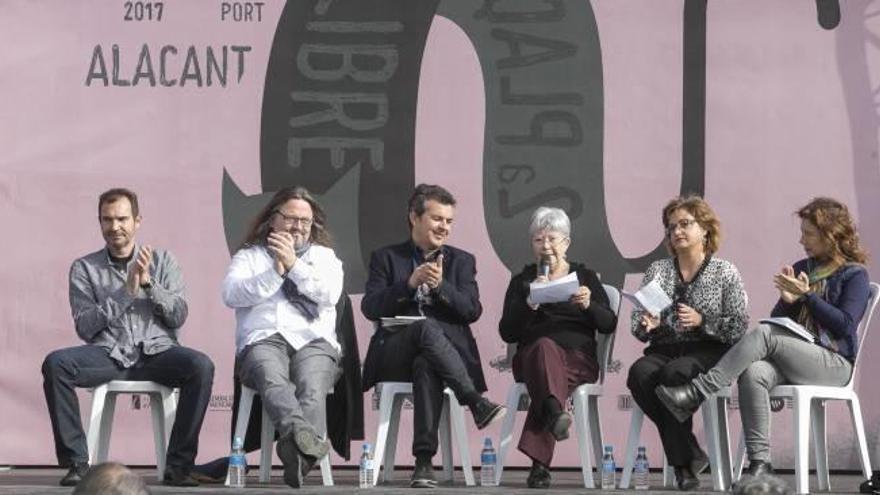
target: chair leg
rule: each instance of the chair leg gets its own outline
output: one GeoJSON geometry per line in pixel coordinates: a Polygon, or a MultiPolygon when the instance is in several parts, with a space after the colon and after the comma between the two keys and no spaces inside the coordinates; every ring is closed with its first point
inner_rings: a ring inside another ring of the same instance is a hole
{"type": "Polygon", "coordinates": [[[101,421],[97,454],[97,463],[99,464],[108,461],[109,447],[111,435],[117,395],[116,393],[111,392],[107,394],[104,405],[104,412],[101,421]]]}
{"type": "Polygon", "coordinates": [[[592,469],[592,453],[593,443],[590,428],[590,422],[589,417],[590,413],[585,394],[576,392],[573,398],[574,406],[574,415],[579,455],[581,463],[582,479],[585,488],[590,489],[595,488],[594,479],[592,469]]]}
{"type": "Polygon", "coordinates": [[[451,431],[458,448],[460,462],[465,479],[466,486],[475,486],[475,481],[469,447],[468,434],[465,426],[464,407],[459,404],[454,394],[450,389],[446,389],[446,396],[450,404],[449,413],[449,418],[451,421],[451,431]]]}
{"type": "Polygon", "coordinates": [[[451,404],[448,398],[444,396],[439,425],[439,440],[441,453],[443,474],[441,479],[450,483],[454,481],[454,465],[452,447],[452,439],[450,415],[451,404]]]}
{"type": "MultiPolygon", "coordinates": [[[[323,486],[334,486],[334,483],[332,473],[332,468],[330,460],[330,453],[321,459],[319,464],[322,477],[322,482],[323,486]]],[[[321,424],[319,426],[320,431],[325,441],[328,439],[326,420],[326,414],[321,420],[321,424]]]]}
{"type": "Polygon", "coordinates": [[[151,416],[153,429],[157,471],[157,477],[160,482],[164,477],[167,446],[165,399],[163,393],[153,393],[148,395],[150,396],[150,402],[151,416]]]}
{"type": "Polygon", "coordinates": [[[722,450],[720,438],[720,408],[724,406],[723,402],[719,405],[719,398],[714,396],[708,398],[701,407],[702,410],[703,422],[713,482],[713,486],[716,491],[725,491],[727,488],[727,478],[724,474],[726,462],[724,458],[730,455],[725,453],[722,450]]]}
{"type": "Polygon", "coordinates": [[[733,480],[737,481],[741,478],[744,467],[744,463],[746,458],[745,433],[741,432],[737,447],[736,462],[732,474],[733,480]]]}
{"type": "Polygon", "coordinates": [[[603,456],[604,436],[599,416],[598,397],[594,395],[588,397],[589,416],[590,428],[592,432],[593,463],[594,467],[598,466],[603,456]]]}
{"type": "MultiPolygon", "coordinates": [[[[271,479],[272,458],[272,454],[275,430],[274,425],[265,407],[262,408],[261,428],[261,451],[260,456],[259,479],[261,483],[269,483],[271,479]]],[[[248,417],[251,415],[248,412],[248,417]]]]}
{"type": "Polygon", "coordinates": [[[717,444],[721,453],[721,466],[724,482],[725,489],[731,488],[733,483],[732,476],[730,438],[727,408],[729,397],[718,397],[718,411],[716,427],[717,437],[717,444]]]}
{"type": "Polygon", "coordinates": [[[869,456],[863,420],[858,396],[854,392],[851,399],[847,401],[852,419],[854,432],[858,441],[859,454],[864,478],[870,478],[872,474],[871,462],[869,456]]]}
{"type": "Polygon", "coordinates": [[[796,489],[797,493],[802,494],[809,493],[809,450],[810,416],[810,403],[809,398],[805,399],[796,393],[794,399],[794,408],[796,427],[795,442],[796,446],[795,459],[796,489]]]}
{"type": "Polygon", "coordinates": [[[811,406],[811,434],[813,442],[815,463],[819,490],[830,491],[830,482],[828,464],[826,438],[826,412],[825,401],[820,399],[816,399],[811,406]]]}
{"type": "Polygon", "coordinates": [[[383,463],[385,466],[382,472],[384,482],[393,482],[395,469],[396,457],[400,420],[405,401],[408,396],[407,394],[394,394],[394,398],[388,434],[387,444],[383,463]]]}
{"type": "Polygon", "coordinates": [[[107,392],[107,384],[96,387],[92,392],[92,397],[89,424],[87,435],[87,442],[89,461],[92,465],[97,464],[99,443],[101,432],[101,426],[104,413],[104,409],[107,392]]]}
{"type": "Polygon", "coordinates": [[[644,413],[637,405],[633,405],[631,412],[631,418],[629,431],[626,446],[624,453],[624,464],[622,470],[619,487],[621,489],[628,489],[630,485],[634,464],[635,457],[643,421],[644,417],[644,413]]]}
{"type": "Polygon", "coordinates": [[[394,397],[389,394],[382,394],[381,389],[377,391],[380,397],[380,402],[378,412],[378,423],[374,449],[374,463],[377,468],[374,473],[373,482],[374,486],[379,482],[380,473],[384,479],[385,470],[384,465],[385,461],[384,456],[389,432],[392,413],[394,397]]]}
{"type": "MultiPolygon", "coordinates": [[[[251,413],[252,405],[255,394],[255,390],[242,386],[233,438],[241,438],[243,442],[246,435],[248,422],[251,413]]],[[[227,476],[224,485],[229,486],[230,480],[227,472],[227,476]]],[[[261,444],[261,455],[264,448],[261,444]]],[[[262,474],[262,462],[261,464],[261,476],[262,474]]]]}
{"type": "Polygon", "coordinates": [[[496,483],[500,485],[507,454],[512,440],[513,428],[515,424],[516,415],[522,394],[522,390],[517,383],[513,383],[510,388],[507,395],[506,406],[507,413],[503,419],[498,445],[498,451],[496,463],[496,483]]]}

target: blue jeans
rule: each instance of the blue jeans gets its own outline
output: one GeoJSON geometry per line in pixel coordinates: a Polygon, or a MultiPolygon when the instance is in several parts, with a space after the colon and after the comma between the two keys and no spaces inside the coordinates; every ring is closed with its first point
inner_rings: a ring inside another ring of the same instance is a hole
{"type": "Polygon", "coordinates": [[[58,463],[63,467],[88,461],[87,443],[82,424],[75,388],[90,388],[115,380],[153,381],[166,386],[180,389],[179,401],[169,443],[166,462],[169,467],[188,472],[196,457],[201,426],[210,399],[215,367],[208,356],[190,348],[175,346],[155,355],[143,355],[135,365],[126,369],[110,358],[106,350],[96,345],[83,345],[53,351],[45,359],[42,366],[44,390],[53,432],[58,463]]]}

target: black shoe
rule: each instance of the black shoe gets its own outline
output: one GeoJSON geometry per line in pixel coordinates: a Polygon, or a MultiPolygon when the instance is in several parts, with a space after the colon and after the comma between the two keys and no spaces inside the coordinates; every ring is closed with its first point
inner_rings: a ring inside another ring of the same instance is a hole
{"type": "Polygon", "coordinates": [[[746,475],[754,477],[765,475],[774,475],[774,470],[771,463],[765,461],[757,460],[751,460],[746,475]]]}
{"type": "Polygon", "coordinates": [[[504,406],[494,403],[485,398],[480,398],[470,409],[477,427],[480,431],[490,424],[504,417],[506,410],[504,406]]]}
{"type": "Polygon", "coordinates": [[[573,421],[571,414],[566,411],[562,411],[553,418],[549,425],[549,431],[556,441],[561,441],[570,437],[570,427],[573,421]]]}
{"type": "Polygon", "coordinates": [[[67,487],[76,486],[88,472],[90,468],[89,462],[82,462],[80,463],[74,463],[69,469],[65,476],[60,480],[59,485],[67,487]]]}
{"type": "Polygon", "coordinates": [[[276,444],[276,452],[283,465],[283,477],[286,484],[294,488],[300,488],[301,486],[303,477],[302,472],[302,458],[297,443],[294,439],[292,433],[279,438],[276,444]]]}
{"type": "Polygon", "coordinates": [[[690,463],[690,468],[694,476],[698,476],[704,472],[709,466],[709,462],[708,455],[698,446],[696,446],[696,451],[693,458],[690,463]]]}
{"type": "MultiPolygon", "coordinates": [[[[192,477],[201,483],[214,484],[225,482],[228,471],[229,457],[222,457],[203,464],[193,466],[190,472],[192,477]]],[[[248,470],[246,466],[246,472],[248,470]]]]}
{"type": "Polygon", "coordinates": [[[182,487],[195,487],[199,486],[199,482],[193,477],[189,471],[176,467],[167,467],[164,474],[162,483],[164,485],[182,487]]]}
{"type": "Polygon", "coordinates": [[[550,487],[551,481],[551,475],[549,469],[541,464],[536,462],[534,462],[527,478],[527,487],[535,489],[546,489],[550,487]]]}
{"type": "Polygon", "coordinates": [[[680,491],[691,491],[699,488],[700,484],[699,480],[689,467],[685,466],[675,466],[674,470],[677,486],[680,491]]]}
{"type": "Polygon", "coordinates": [[[670,386],[660,385],[655,388],[655,393],[661,401],[679,422],[684,422],[694,414],[699,407],[704,398],[692,383],[678,386],[670,386]]]}
{"type": "Polygon", "coordinates": [[[875,494],[880,494],[880,472],[875,471],[870,479],[867,480],[862,483],[859,488],[860,493],[875,494]]]}
{"type": "Polygon", "coordinates": [[[437,482],[433,470],[432,462],[430,458],[421,459],[417,457],[410,484],[411,488],[437,488],[437,482]]]}

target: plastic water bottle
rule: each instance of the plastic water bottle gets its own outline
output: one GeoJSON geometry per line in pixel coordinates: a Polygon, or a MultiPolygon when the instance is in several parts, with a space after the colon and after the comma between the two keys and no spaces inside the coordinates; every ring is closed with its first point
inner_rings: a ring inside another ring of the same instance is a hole
{"type": "Polygon", "coordinates": [[[646,453],[646,448],[643,446],[638,447],[637,456],[634,463],[633,474],[633,479],[634,489],[639,490],[647,490],[650,488],[648,483],[649,465],[646,453]]]}
{"type": "Polygon", "coordinates": [[[244,488],[246,481],[246,469],[247,463],[243,447],[243,440],[239,437],[235,437],[233,442],[232,449],[229,459],[228,470],[228,486],[235,488],[244,488]]]}
{"type": "Polygon", "coordinates": [[[481,458],[480,481],[481,486],[497,486],[496,477],[496,452],[489,437],[486,437],[484,441],[484,446],[481,453],[481,458]]]}
{"type": "Polygon", "coordinates": [[[604,453],[602,461],[601,484],[602,490],[613,490],[616,486],[616,465],[613,456],[613,447],[607,444],[604,448],[604,453]]]}
{"type": "Polygon", "coordinates": [[[374,465],[373,456],[371,449],[371,445],[368,443],[364,443],[362,449],[362,455],[359,464],[359,487],[362,489],[373,488],[374,465]]]}

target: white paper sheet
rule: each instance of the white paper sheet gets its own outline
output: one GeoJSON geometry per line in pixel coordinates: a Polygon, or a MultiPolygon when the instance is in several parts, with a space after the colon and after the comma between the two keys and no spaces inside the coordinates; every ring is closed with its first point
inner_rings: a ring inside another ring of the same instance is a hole
{"type": "Polygon", "coordinates": [[[811,343],[815,343],[815,336],[801,325],[787,317],[774,317],[772,318],[767,318],[759,320],[760,323],[771,324],[778,327],[784,328],[799,337],[811,343]]]}
{"type": "Polygon", "coordinates": [[[564,277],[544,283],[540,283],[534,282],[530,284],[530,299],[532,303],[537,304],[554,303],[568,301],[577,291],[579,287],[579,282],[576,273],[573,272],[564,277]]]}
{"type": "Polygon", "coordinates": [[[620,292],[625,298],[641,309],[646,311],[655,316],[659,316],[662,311],[672,304],[672,301],[664,291],[657,280],[654,279],[634,293],[623,291],[620,292]]]}

